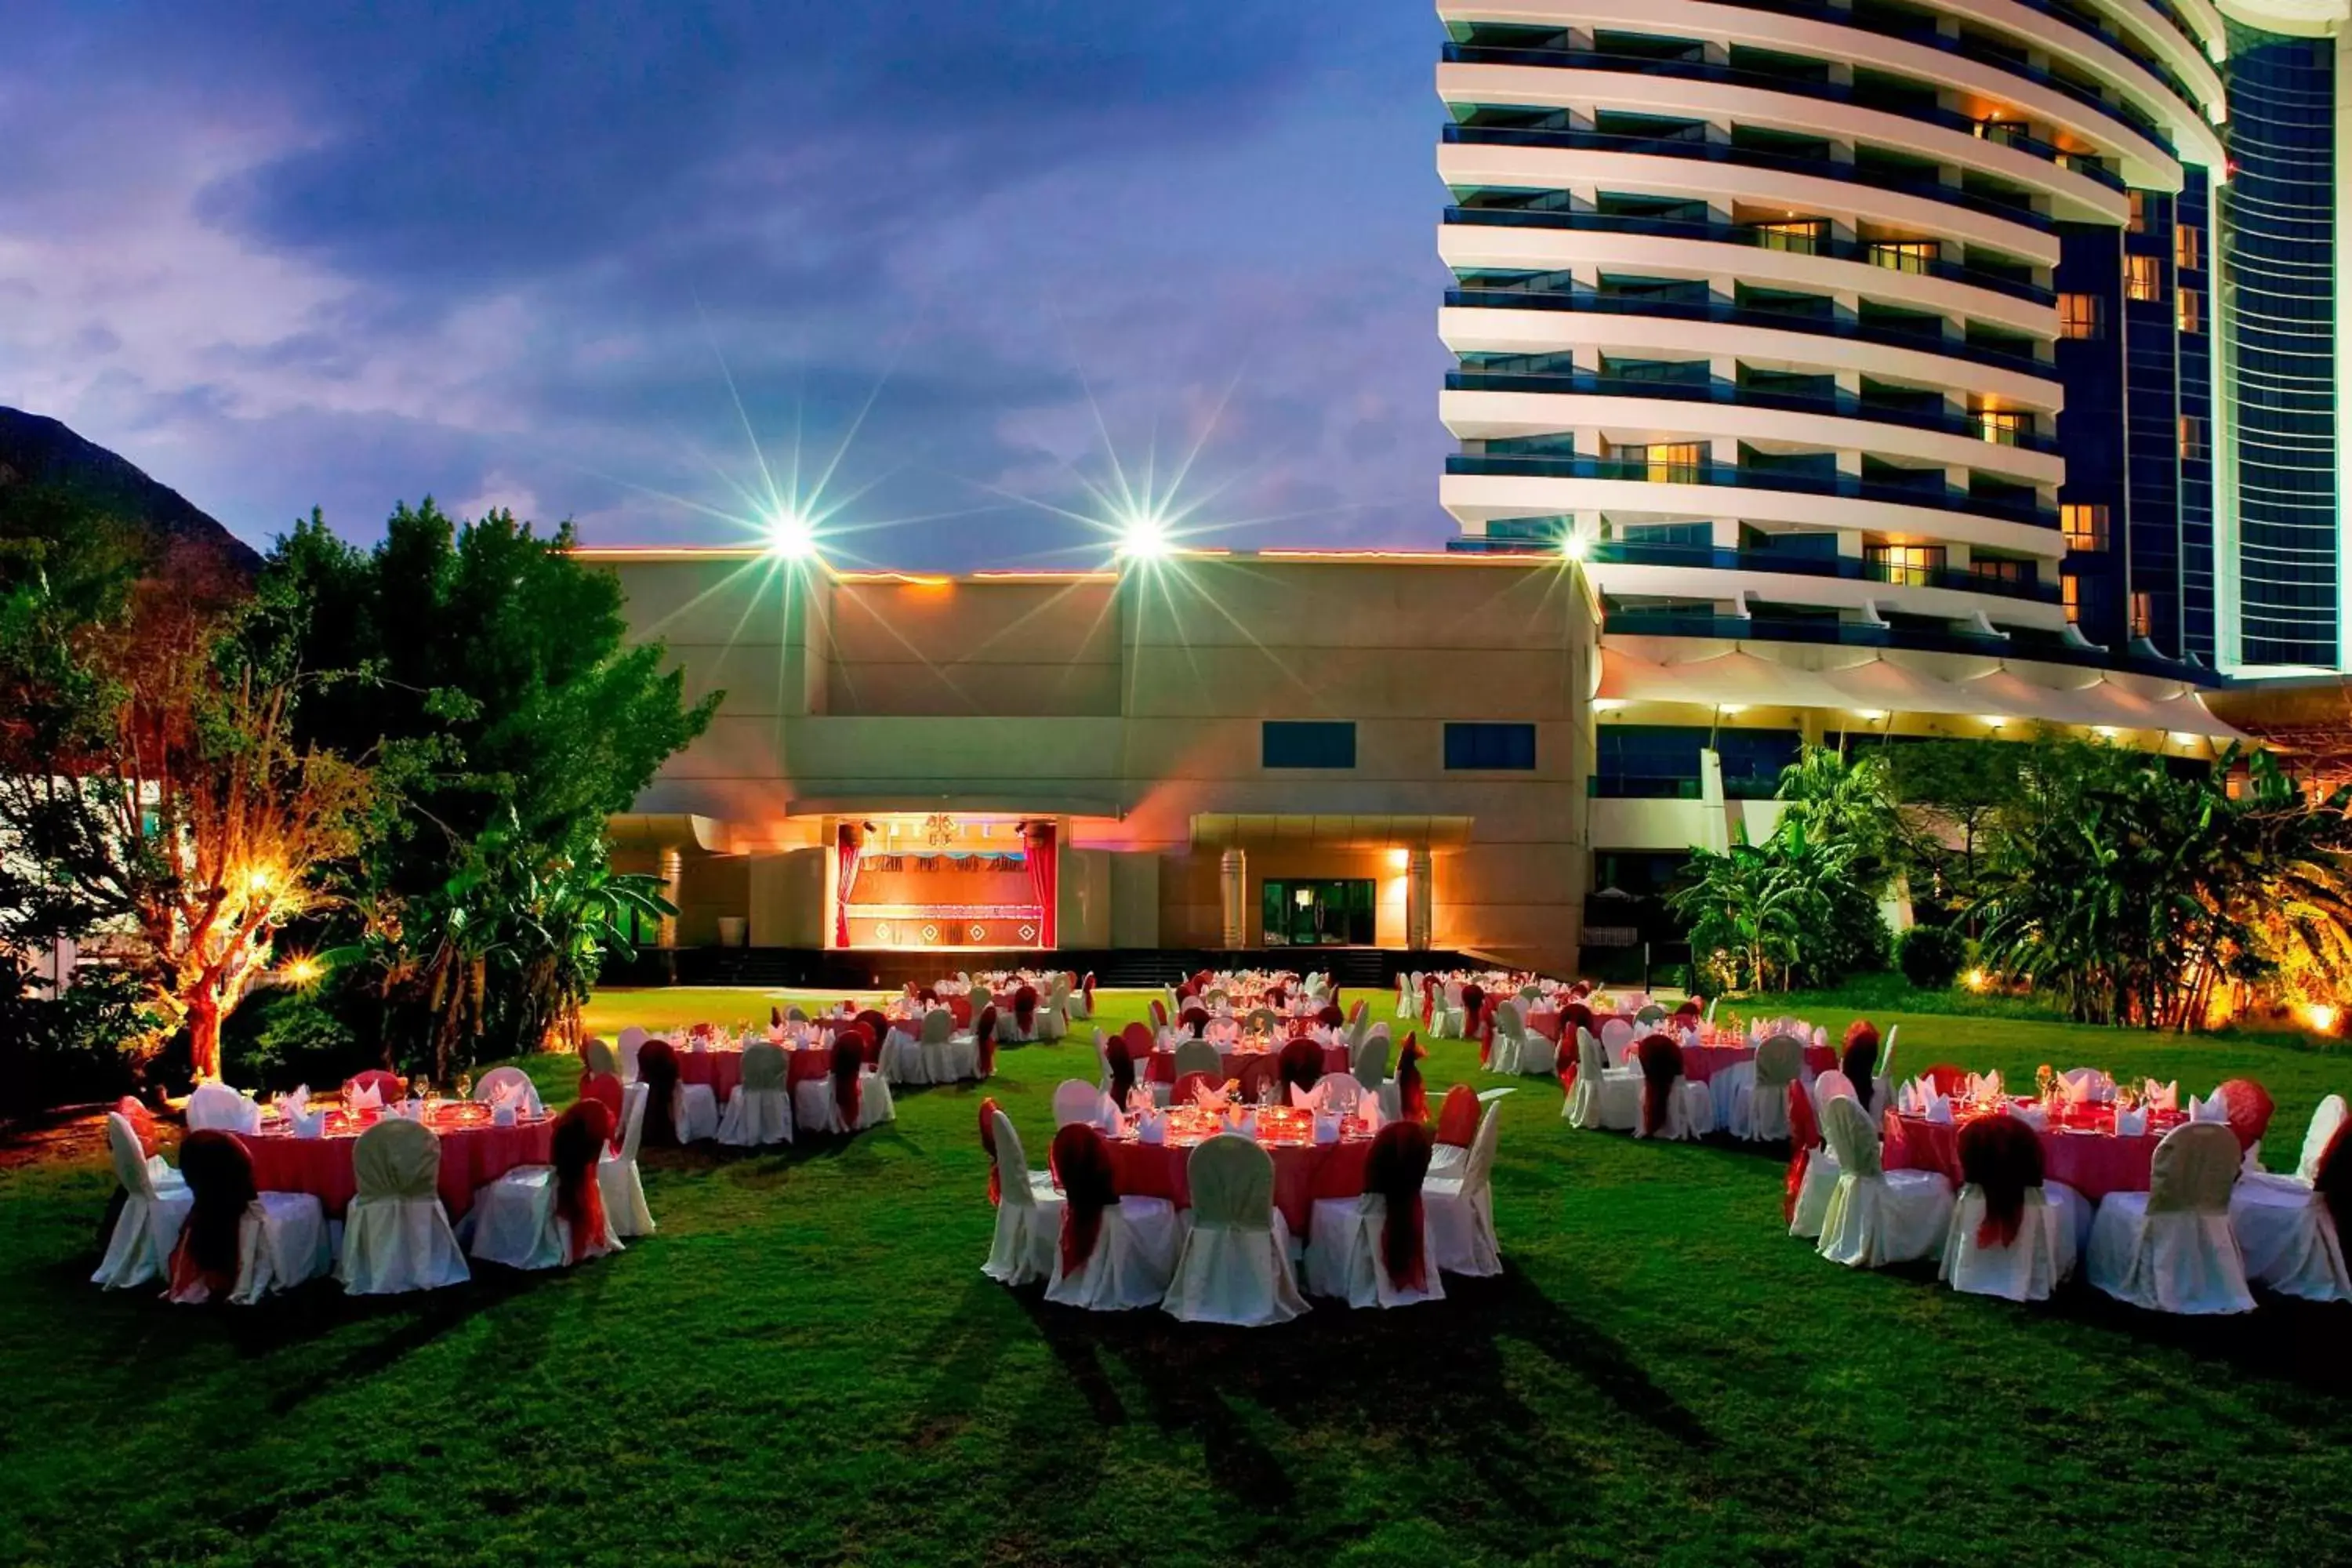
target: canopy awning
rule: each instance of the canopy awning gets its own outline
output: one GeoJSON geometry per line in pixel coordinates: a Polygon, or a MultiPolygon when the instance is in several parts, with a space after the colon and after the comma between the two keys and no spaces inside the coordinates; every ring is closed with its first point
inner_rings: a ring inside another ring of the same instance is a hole
{"type": "Polygon", "coordinates": [[[693,814],[654,814],[634,813],[614,815],[606,819],[606,833],[614,847],[640,849],[698,848],[713,853],[730,852],[730,839],[726,824],[715,818],[693,814]]]}
{"type": "Polygon", "coordinates": [[[1665,667],[1675,679],[1701,693],[1700,700],[1712,706],[1806,708],[1833,708],[1847,705],[1846,696],[1815,671],[1785,665],[1740,650],[1665,667]]]}
{"type": "Polygon", "coordinates": [[[1120,819],[1126,811],[1118,802],[1104,797],[1060,795],[1050,791],[1022,791],[1017,793],[981,792],[911,795],[902,793],[848,794],[818,797],[794,797],[786,803],[787,816],[857,816],[904,814],[1016,816],[1064,816],[1120,819]]]}
{"type": "Polygon", "coordinates": [[[1474,819],[1468,816],[1403,815],[1249,814],[1197,814],[1191,818],[1192,842],[1195,847],[1309,847],[1339,849],[1455,848],[1468,844],[1474,819]]]}

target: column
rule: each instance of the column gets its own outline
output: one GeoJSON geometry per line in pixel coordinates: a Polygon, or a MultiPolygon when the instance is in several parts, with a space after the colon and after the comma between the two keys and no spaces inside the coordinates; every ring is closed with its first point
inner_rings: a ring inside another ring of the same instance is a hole
{"type": "Polygon", "coordinates": [[[1241,948],[1245,944],[1247,878],[1245,853],[1239,847],[1229,847],[1223,851],[1221,861],[1222,939],[1223,946],[1229,950],[1241,948]]]}
{"type": "MultiPolygon", "coordinates": [[[[680,903],[682,886],[682,853],[677,847],[672,847],[662,849],[659,865],[664,898],[675,908],[680,903]]],[[[658,946],[665,951],[677,946],[677,916],[666,913],[659,921],[658,946]]]]}
{"type": "Polygon", "coordinates": [[[1408,857],[1406,902],[1406,942],[1409,951],[1428,951],[1432,945],[1433,921],[1433,853],[1424,847],[1412,849],[1408,857]]]}

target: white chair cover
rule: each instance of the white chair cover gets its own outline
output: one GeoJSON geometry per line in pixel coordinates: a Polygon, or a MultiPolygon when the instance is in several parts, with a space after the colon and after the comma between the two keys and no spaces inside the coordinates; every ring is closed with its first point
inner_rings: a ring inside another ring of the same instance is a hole
{"type": "MultiPolygon", "coordinates": [[[[519,1167],[478,1189],[476,1201],[462,1227],[471,1232],[467,1250],[471,1257],[520,1269],[537,1270],[565,1267],[570,1258],[571,1225],[557,1213],[557,1172],[550,1164],[519,1167]]],[[[583,1250],[583,1261],[623,1249],[608,1209],[604,1236],[583,1250]]]]}
{"type": "Polygon", "coordinates": [[[258,1129],[264,1111],[258,1104],[216,1080],[198,1084],[192,1092],[184,1110],[186,1126],[190,1131],[214,1130],[249,1134],[258,1129]]]}
{"type": "Polygon", "coordinates": [[[229,1300],[239,1305],[254,1305],[267,1295],[328,1274],[334,1261],[329,1224],[320,1199],[310,1194],[262,1191],[249,1205],[239,1227],[239,1273],[229,1300]]]}
{"type": "Polygon", "coordinates": [[[620,1075],[625,1085],[637,1081],[639,1053],[647,1037],[646,1030],[639,1026],[630,1026],[622,1029],[616,1038],[616,1052],[620,1075]]]}
{"type": "Polygon", "coordinates": [[[990,1254],[982,1270],[988,1277],[1010,1287],[1052,1278],[1057,1268],[1058,1240],[1065,1201],[1046,1173],[1031,1172],[1019,1136],[1008,1118],[1000,1110],[993,1114],[992,1125],[1001,1194],[990,1254]]]}
{"type": "Polygon", "coordinates": [[[1355,1114],[1365,1094],[1364,1087],[1351,1072],[1326,1072],[1318,1079],[1317,1089],[1327,1112],[1344,1116],[1355,1114]]]}
{"type": "Polygon", "coordinates": [[[374,1294],[433,1289],[466,1281],[470,1275],[436,1191],[441,1152],[436,1137],[419,1122],[393,1119],[380,1121],[359,1136],[353,1150],[357,1193],[345,1215],[342,1247],[334,1273],[349,1294],[374,1294]]]}
{"type": "Polygon", "coordinates": [[[1385,1090],[1391,1080],[1391,1065],[1392,1044],[1383,1023],[1355,1045],[1351,1053],[1352,1074],[1366,1089],[1376,1092],[1385,1090]]]}
{"type": "Polygon", "coordinates": [[[918,1049],[922,1066],[914,1081],[933,1084],[950,1084],[979,1078],[979,1044],[976,1033],[956,1034],[953,1015],[943,1007],[926,1014],[918,1049]]]}
{"type": "MultiPolygon", "coordinates": [[[[1679,1077],[1674,1082],[1667,1102],[1664,1126],[1656,1136],[1662,1141],[1692,1141],[1704,1138],[1714,1131],[1714,1100],[1707,1085],[1679,1077]]],[[[1638,1072],[1634,1075],[1637,1090],[1633,1097],[1636,1108],[1633,1137],[1648,1138],[1640,1110],[1646,1087],[1638,1072]]]]}
{"type": "Polygon", "coordinates": [[[478,1103],[492,1103],[502,1089],[517,1098],[515,1102],[534,1116],[544,1115],[544,1107],[535,1084],[524,1069],[509,1065],[493,1068],[476,1082],[472,1098],[478,1103]]]}
{"type": "Polygon", "coordinates": [[[1499,1274],[1502,1268],[1493,1218],[1490,1177],[1498,1138],[1499,1104],[1488,1103],[1465,1160],[1455,1172],[1425,1177],[1423,1188],[1424,1216],[1433,1241],[1432,1258],[1444,1272],[1483,1277],[1499,1274]]]}
{"type": "Polygon", "coordinates": [[[1612,1017],[1602,1023],[1599,1038],[1605,1055],[1607,1065],[1621,1068],[1626,1065],[1628,1055],[1634,1042],[1635,1030],[1630,1022],[1621,1017],[1612,1017]]]}
{"type": "Polygon", "coordinates": [[[1102,1124],[1106,1098],[1102,1089],[1095,1084],[1079,1079],[1067,1079],[1058,1085],[1054,1095],[1053,1105],[1055,1128],[1075,1123],[1102,1124]]]}
{"type": "MultiPolygon", "coordinates": [[[[1180,1079],[1192,1072],[1205,1072],[1222,1080],[1223,1071],[1222,1057],[1214,1046],[1203,1040],[1187,1039],[1177,1046],[1173,1054],[1172,1068],[1173,1078],[1180,1079]]],[[[1143,1064],[1138,1063],[1139,1072],[1143,1064]]]]}
{"type": "Polygon", "coordinates": [[[1192,1203],[1191,1226],[1165,1293],[1165,1310],[1181,1321],[1262,1327],[1288,1321],[1308,1310],[1290,1270],[1288,1227],[1273,1204],[1274,1168],[1271,1157],[1254,1139],[1225,1133],[1204,1142],[1188,1157],[1187,1171],[1192,1203]]]}
{"type": "Polygon", "coordinates": [[[672,1087],[672,1123],[676,1139],[682,1144],[715,1139],[719,1127],[720,1110],[714,1086],[705,1083],[688,1083],[681,1079],[672,1087]]]}
{"type": "Polygon", "coordinates": [[[650,1089],[641,1082],[625,1086],[621,1139],[617,1151],[608,1150],[599,1164],[597,1173],[609,1224],[616,1237],[624,1239],[655,1233],[656,1227],[646,1199],[638,1163],[643,1123],[650,1089]]]}
{"type": "Polygon", "coordinates": [[[1058,1238],[1065,1214],[1055,1212],[1045,1300],[1060,1304],[1095,1310],[1127,1310],[1159,1305],[1165,1297],[1183,1239],[1183,1226],[1171,1202],[1162,1198],[1122,1197],[1105,1209],[1094,1250],[1077,1275],[1061,1272],[1058,1238]]]}
{"type": "Polygon", "coordinates": [[[1318,1200],[1313,1205],[1311,1229],[1304,1258],[1307,1290],[1313,1295],[1342,1298],[1352,1308],[1393,1308],[1444,1299],[1434,1230],[1424,1203],[1423,1246],[1427,1264],[1423,1289],[1400,1290],[1384,1260],[1381,1243],[1388,1213],[1387,1200],[1376,1193],[1358,1196],[1318,1200]]]}
{"type": "Polygon", "coordinates": [[[895,1105],[888,1082],[870,1066],[861,1071],[859,1097],[859,1122],[855,1130],[845,1125],[836,1101],[834,1081],[830,1074],[801,1082],[793,1090],[797,1122],[800,1130],[845,1134],[895,1121],[895,1105]]]}
{"type": "Polygon", "coordinates": [[[1856,1100],[1849,1096],[1832,1097],[1821,1109],[1823,1136],[1836,1155],[1841,1173],[1825,1214],[1817,1250],[1831,1260],[1852,1267],[1872,1268],[1930,1257],[1941,1247],[1949,1228],[1955,1200],[1950,1182],[1939,1172],[1908,1170],[1888,1173],[1883,1170],[1879,1136],[1856,1100]]]}
{"type": "Polygon", "coordinates": [[[1486,1070],[1496,1073],[1518,1074],[1521,1070],[1522,1050],[1527,1033],[1520,1005],[1515,999],[1496,1003],[1492,1014],[1493,1037],[1486,1070]]]}
{"type": "Polygon", "coordinates": [[[1576,1129],[1632,1131],[1639,1123],[1643,1081],[1638,1069],[1608,1068],[1601,1042],[1580,1026],[1578,1031],[1579,1075],[1563,1105],[1563,1115],[1576,1129]]]}
{"type": "Polygon", "coordinates": [[[794,1110],[787,1088],[788,1068],[785,1054],[778,1045],[755,1039],[743,1049],[740,1081],[730,1095],[716,1133],[717,1142],[729,1147],[754,1147],[793,1142],[794,1110]]]}
{"type": "Polygon", "coordinates": [[[2242,1180],[2231,1193],[2228,1215],[2249,1277],[2283,1294],[2318,1301],[2352,1300],[2352,1274],[2348,1274],[2340,1237],[2330,1210],[2314,1191],[2242,1180]]]}
{"type": "Polygon", "coordinates": [[[148,1163],[131,1121],[117,1112],[108,1117],[110,1153],[113,1169],[127,1196],[99,1268],[90,1282],[110,1289],[133,1288],[168,1274],[170,1254],[193,1207],[193,1195],[174,1172],[169,1184],[158,1183],[154,1169],[148,1163]]]}
{"type": "Polygon", "coordinates": [[[1803,1074],[1803,1044],[1793,1036],[1780,1033],[1759,1043],[1746,1093],[1735,1100],[1730,1130],[1734,1136],[1751,1141],[1785,1141],[1789,1136],[1787,1085],[1803,1074]]]}
{"type": "Polygon", "coordinates": [[[1798,1201],[1790,1221],[1790,1233],[1793,1237],[1818,1241],[1842,1172],[1833,1151],[1825,1144],[1811,1152],[1801,1183],[1798,1201]]]}
{"type": "Polygon", "coordinates": [[[2176,1128],[2157,1146],[2148,1193],[2112,1193],[2099,1204],[2084,1268],[2090,1282],[2112,1297],[2151,1310],[2195,1314],[2242,1312],[2252,1309],[2245,1263],[2229,1220],[2232,1190],[2241,1168],[2237,1137],[2224,1122],[2191,1122],[2176,1128]]]}
{"type": "Polygon", "coordinates": [[[1961,1186],[1939,1263],[1938,1277],[1961,1292],[2000,1297],[2017,1302],[2043,1300],[2074,1271],[2075,1254],[2072,1221],[2063,1206],[2051,1202],[2043,1187],[2028,1188],[2018,1234],[2008,1246],[1980,1246],[1978,1237],[1985,1217],[1986,1199],[1982,1189],[1969,1183],[1961,1186]]]}

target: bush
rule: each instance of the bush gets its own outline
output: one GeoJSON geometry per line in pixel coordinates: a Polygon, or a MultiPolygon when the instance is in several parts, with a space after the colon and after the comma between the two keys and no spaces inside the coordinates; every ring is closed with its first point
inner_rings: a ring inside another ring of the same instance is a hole
{"type": "Polygon", "coordinates": [[[280,1091],[304,1082],[315,1088],[335,1086],[358,1070],[383,1065],[377,1051],[362,1041],[350,1026],[318,994],[298,993],[278,997],[265,1006],[244,1009],[236,1022],[245,1022],[253,1033],[225,1058],[240,1079],[280,1091]]]}
{"type": "Polygon", "coordinates": [[[1925,990],[1943,990],[1951,987],[1967,959],[1966,942],[1959,931],[1948,926],[1915,925],[1904,933],[1897,942],[1897,961],[1904,975],[1913,986],[1925,990]]]}
{"type": "Polygon", "coordinates": [[[0,1114],[21,1114],[58,1105],[107,1100],[139,1088],[142,1063],[135,1044],[155,1023],[142,1007],[143,989],[134,978],[100,964],[84,964],[61,996],[40,996],[30,972],[0,959],[0,1114]]]}

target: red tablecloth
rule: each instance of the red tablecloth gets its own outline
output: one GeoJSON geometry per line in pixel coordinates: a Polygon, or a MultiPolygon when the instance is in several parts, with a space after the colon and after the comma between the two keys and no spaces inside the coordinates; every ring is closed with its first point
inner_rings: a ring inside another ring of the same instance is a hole
{"type": "MultiPolygon", "coordinates": [[[[1243,1064],[1255,1059],[1278,1055],[1278,1051],[1255,1051],[1219,1045],[1222,1075],[1228,1079],[1237,1079],[1243,1064]]],[[[1173,1050],[1155,1049],[1150,1056],[1146,1073],[1147,1081],[1173,1084],[1175,1078],[1173,1050]]],[[[1323,1071],[1340,1072],[1351,1070],[1351,1058],[1349,1047],[1339,1045],[1323,1047],[1323,1071]]]]}
{"type": "MultiPolygon", "coordinates": [[[[1309,1233],[1312,1205],[1318,1199],[1361,1195],[1373,1140],[1366,1137],[1318,1145],[1284,1145],[1268,1148],[1275,1168],[1274,1202],[1295,1236],[1303,1238],[1309,1233]]],[[[1191,1207],[1187,1163],[1192,1149],[1127,1139],[1108,1142],[1120,1195],[1170,1198],[1180,1208],[1191,1207]]]]}
{"type": "MultiPolygon", "coordinates": [[[[1704,1045],[1696,1047],[1685,1046],[1682,1050],[1685,1078],[1704,1084],[1727,1068],[1754,1060],[1758,1052],[1753,1046],[1704,1045]]],[[[1838,1068],[1838,1055],[1832,1047],[1809,1046],[1804,1048],[1804,1067],[1808,1072],[1816,1075],[1838,1068]]]]}
{"type": "MultiPolygon", "coordinates": [[[[739,1049],[716,1049],[700,1052],[680,1051],[675,1056],[680,1083],[709,1085],[722,1106],[740,1082],[742,1052],[739,1049]]],[[[787,1088],[830,1075],[830,1048],[786,1049],[787,1088]]]]}
{"type": "MultiPolygon", "coordinates": [[[[2178,1114],[2158,1113],[2158,1123],[2147,1135],[2119,1137],[2113,1133],[2113,1112],[2105,1107],[2080,1114],[2086,1126],[2063,1129],[2036,1129],[2043,1152],[2045,1179],[2066,1184],[2095,1202],[2116,1192],[2145,1192],[2149,1189],[2153,1155],[2163,1133],[2180,1124],[2178,1114]]],[[[1957,1147],[1958,1127],[1890,1111],[1885,1116],[1883,1163],[1886,1169],[1921,1169],[1940,1171],[1958,1186],[1963,1180],[1957,1147]]]]}
{"type": "MultiPolygon", "coordinates": [[[[283,1131],[238,1135],[251,1156],[257,1190],[304,1193],[318,1196],[331,1217],[341,1217],[357,1190],[352,1149],[365,1124],[348,1123],[340,1111],[330,1112],[326,1137],[300,1140],[283,1131]]],[[[478,1124],[434,1126],[440,1145],[439,1195],[453,1220],[468,1210],[479,1187],[520,1166],[551,1163],[552,1118],[509,1127],[478,1124]]]]}

